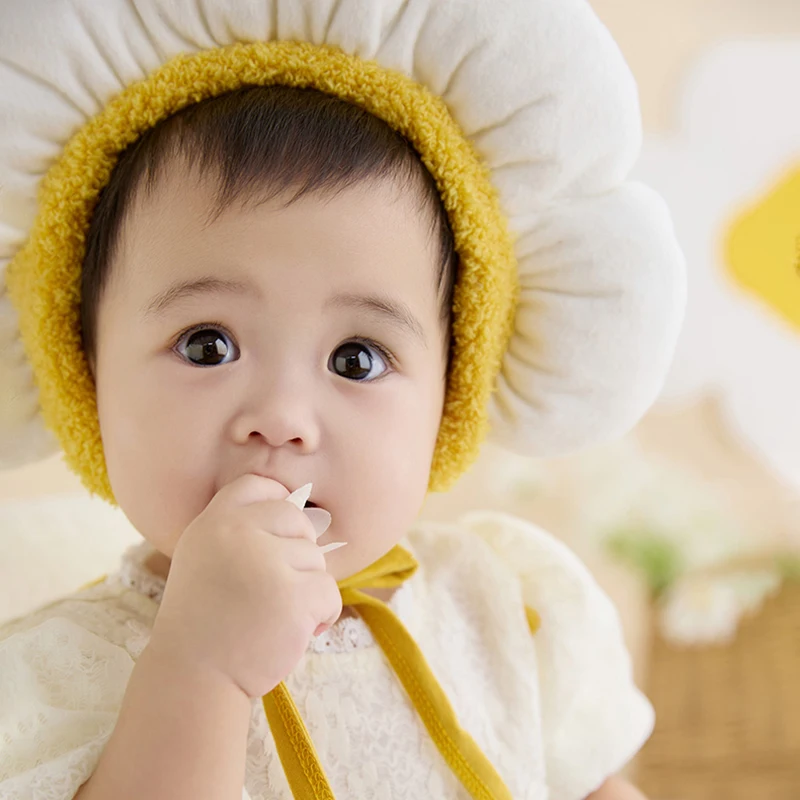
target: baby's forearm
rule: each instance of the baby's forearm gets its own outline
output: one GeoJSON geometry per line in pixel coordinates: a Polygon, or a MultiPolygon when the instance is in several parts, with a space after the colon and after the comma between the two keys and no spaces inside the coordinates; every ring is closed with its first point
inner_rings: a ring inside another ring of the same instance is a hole
{"type": "Polygon", "coordinates": [[[143,652],[132,673],[115,729],[90,780],[86,782],[76,796],[82,800],[194,800],[241,800],[244,780],[247,735],[250,721],[251,702],[243,691],[221,676],[179,663],[149,646],[143,652]]]}

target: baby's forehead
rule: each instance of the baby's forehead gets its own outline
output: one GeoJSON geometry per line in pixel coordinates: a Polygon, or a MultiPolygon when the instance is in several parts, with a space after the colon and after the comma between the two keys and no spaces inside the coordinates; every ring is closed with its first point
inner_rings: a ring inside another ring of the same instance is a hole
{"type": "Polygon", "coordinates": [[[241,185],[234,186],[218,165],[193,162],[182,154],[172,154],[158,164],[157,169],[142,176],[131,189],[128,217],[142,218],[145,223],[181,216],[204,230],[222,220],[251,219],[254,211],[264,206],[274,214],[284,214],[297,205],[299,214],[311,218],[319,205],[334,208],[341,206],[346,212],[356,209],[383,209],[382,218],[400,223],[404,220],[416,220],[434,236],[436,219],[420,194],[404,177],[392,175],[374,176],[351,181],[342,185],[311,188],[300,179],[286,186],[274,183],[268,179],[243,181],[241,185]]]}
{"type": "Polygon", "coordinates": [[[139,201],[128,221],[120,252],[122,268],[128,273],[128,289],[133,284],[165,287],[169,284],[193,284],[195,295],[209,288],[221,296],[233,296],[242,282],[249,286],[251,296],[266,295],[270,284],[279,287],[299,308],[318,305],[323,294],[387,296],[393,295],[407,303],[435,306],[439,288],[438,253],[430,222],[421,214],[417,203],[409,202],[388,182],[359,182],[328,196],[311,192],[298,197],[288,193],[264,199],[239,199],[220,210],[216,204],[218,187],[184,167],[164,175],[160,185],[139,201]]]}

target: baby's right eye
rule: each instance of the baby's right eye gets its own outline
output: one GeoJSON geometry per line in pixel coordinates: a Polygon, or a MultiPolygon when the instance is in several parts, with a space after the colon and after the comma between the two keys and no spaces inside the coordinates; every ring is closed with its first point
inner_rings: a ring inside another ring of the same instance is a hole
{"type": "Polygon", "coordinates": [[[233,358],[225,360],[227,356],[235,354],[237,349],[230,336],[226,331],[206,325],[204,326],[197,326],[184,333],[180,338],[174,348],[180,355],[196,366],[205,367],[211,367],[230,362],[233,358]]]}

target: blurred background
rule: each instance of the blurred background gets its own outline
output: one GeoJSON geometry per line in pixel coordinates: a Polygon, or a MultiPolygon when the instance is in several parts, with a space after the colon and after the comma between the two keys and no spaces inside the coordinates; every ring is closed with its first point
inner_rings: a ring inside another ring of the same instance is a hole
{"type": "MultiPolygon", "coordinates": [[[[631,776],[653,800],[796,800],[800,794],[800,249],[800,1],[791,0],[594,0],[593,7],[617,40],[639,83],[646,139],[635,176],[659,189],[670,205],[689,266],[689,305],[675,363],[659,403],[624,440],[563,459],[531,463],[487,447],[478,463],[447,496],[430,496],[422,515],[446,520],[479,506],[507,510],[537,522],[568,543],[584,559],[620,610],[638,681],[656,706],[658,721],[654,735],[631,768],[631,776]]],[[[86,495],[77,480],[58,458],[0,475],[0,621],[22,614],[112,569],[123,548],[138,538],[119,513],[86,495]]]]}

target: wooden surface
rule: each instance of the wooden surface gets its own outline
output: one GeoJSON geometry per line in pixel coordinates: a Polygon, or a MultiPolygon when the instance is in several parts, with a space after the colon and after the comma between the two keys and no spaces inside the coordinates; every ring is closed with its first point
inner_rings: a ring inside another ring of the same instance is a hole
{"type": "Polygon", "coordinates": [[[651,800],[796,800],[800,795],[800,596],[800,586],[790,585],[756,616],[744,621],[732,646],[679,650],[656,635],[654,639],[651,668],[645,688],[659,711],[656,732],[637,758],[637,781],[651,800]]]}

